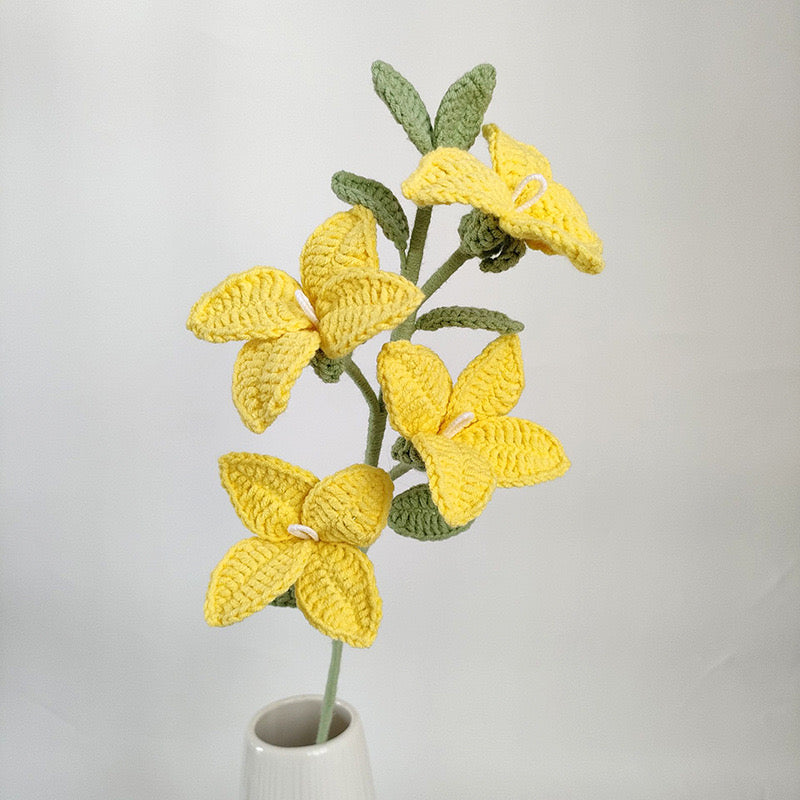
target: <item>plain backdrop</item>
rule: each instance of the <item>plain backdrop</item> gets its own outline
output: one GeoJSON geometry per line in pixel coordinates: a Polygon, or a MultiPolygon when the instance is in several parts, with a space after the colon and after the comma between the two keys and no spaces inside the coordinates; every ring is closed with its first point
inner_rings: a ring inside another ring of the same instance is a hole
{"type": "MultiPolygon", "coordinates": [[[[183,328],[192,302],[228,275],[264,263],[297,275],[297,256],[311,229],[344,207],[329,190],[330,175],[341,168],[376,178],[396,190],[419,156],[371,89],[370,63],[386,59],[413,81],[433,113],[447,85],[478,62],[494,63],[499,79],[487,120],[543,150],[605,241],[606,272],[582,275],[564,259],[531,253],[511,272],[487,276],[468,263],[440,294],[441,303],[486,304],[522,320],[527,386],[516,411],[559,435],[574,466],[562,479],[532,488],[501,490],[473,528],[448,542],[427,545],[386,532],[371,551],[386,612],[378,639],[370,651],[345,650],[339,690],[363,715],[380,799],[793,800],[800,796],[799,327],[800,8],[796,2],[481,2],[327,3],[5,0],[0,8],[0,244],[2,260],[2,568],[2,726],[0,796],[13,800],[234,800],[243,730],[255,709],[285,695],[322,691],[330,644],[294,610],[271,608],[229,629],[206,628],[201,611],[209,572],[232,543],[246,534],[218,482],[217,457],[233,449],[274,454],[323,476],[362,458],[367,410],[352,383],[324,386],[308,369],[295,387],[289,410],[260,438],[244,429],[230,401],[230,374],[238,345],[209,345],[183,328]]],[[[420,335],[457,373],[491,338],[473,330],[420,335]]],[[[424,276],[452,251],[461,207],[435,211],[424,276]]],[[[355,352],[370,379],[379,338],[355,352]]],[[[381,244],[383,266],[396,271],[392,249],[381,244]]]]}

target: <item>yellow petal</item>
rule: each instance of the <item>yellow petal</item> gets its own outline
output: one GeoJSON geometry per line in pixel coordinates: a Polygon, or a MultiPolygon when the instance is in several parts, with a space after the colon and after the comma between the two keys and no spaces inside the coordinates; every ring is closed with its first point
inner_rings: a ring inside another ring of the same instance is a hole
{"type": "Polygon", "coordinates": [[[315,306],[321,289],[327,280],[342,270],[356,268],[374,271],[378,269],[378,259],[376,235],[376,223],[372,212],[363,206],[354,206],[351,210],[335,214],[320,225],[311,235],[305,244],[300,257],[300,274],[304,292],[315,306]]]}
{"type": "Polygon", "coordinates": [[[519,338],[516,334],[506,334],[490,342],[478,356],[469,363],[458,378],[453,390],[442,430],[461,414],[471,411],[479,419],[506,414],[515,406],[524,387],[523,363],[519,338]]]}
{"type": "Polygon", "coordinates": [[[382,606],[375,580],[372,564],[366,555],[351,545],[319,542],[313,545],[313,550],[302,575],[298,578],[295,588],[297,605],[312,625],[329,637],[340,640],[354,647],[368,647],[374,642],[382,615],[382,606]]]}
{"type": "Polygon", "coordinates": [[[248,342],[241,348],[234,369],[232,390],[234,402],[245,425],[255,433],[262,433],[287,407],[291,389],[302,371],[309,363],[319,347],[320,339],[316,330],[288,332],[273,341],[260,339],[248,342]]]}
{"type": "Polygon", "coordinates": [[[498,417],[478,421],[456,435],[454,440],[474,449],[487,459],[499,486],[504,487],[531,485],[555,478],[565,473],[570,465],[560,442],[547,430],[528,420],[510,417],[498,417]]]}
{"type": "Polygon", "coordinates": [[[392,329],[405,320],[424,298],[423,293],[409,281],[399,275],[383,272],[368,272],[361,269],[349,269],[338,274],[327,281],[321,289],[315,308],[319,319],[318,329],[323,350],[330,358],[339,358],[349,353],[356,347],[382,331],[392,329]]]}
{"type": "MultiPolygon", "coordinates": [[[[483,135],[487,141],[494,169],[504,181],[507,187],[513,192],[523,179],[532,174],[542,174],[548,183],[552,181],[552,172],[548,160],[535,147],[519,142],[503,132],[495,125],[491,124],[483,126],[483,135]]],[[[533,195],[537,189],[535,182],[533,187],[520,194],[517,204],[523,204],[527,199],[526,191],[533,195]]]]}
{"type": "Polygon", "coordinates": [[[359,547],[367,547],[375,541],[386,525],[393,494],[393,481],[384,470],[364,464],[356,464],[323,479],[311,490],[306,498],[302,513],[302,523],[314,529],[319,535],[321,541],[332,542],[344,542],[359,547]]]}
{"type": "Polygon", "coordinates": [[[456,148],[439,148],[424,156],[417,169],[402,185],[403,194],[419,206],[459,203],[474,206],[496,217],[511,206],[511,193],[501,178],[491,169],[466,151],[456,148]]]}
{"type": "Polygon", "coordinates": [[[565,255],[581,271],[593,274],[601,272],[604,266],[602,254],[602,241],[589,226],[586,214],[570,191],[560,184],[550,183],[544,195],[531,207],[523,211],[512,210],[500,215],[499,224],[502,229],[515,238],[525,240],[530,247],[551,254],[565,255]]]}
{"type": "Polygon", "coordinates": [[[445,414],[452,386],[450,375],[440,358],[426,346],[414,345],[407,341],[398,341],[385,344],[377,357],[377,372],[391,426],[404,437],[408,438],[418,433],[437,433],[445,414]]]}
{"type": "Polygon", "coordinates": [[[308,493],[318,481],[313,474],[274,457],[249,453],[233,452],[219,458],[221,483],[228,493],[235,510],[246,527],[258,536],[274,543],[297,540],[287,530],[289,525],[300,521],[303,504],[308,493]]]}
{"type": "Polygon", "coordinates": [[[425,463],[432,498],[443,518],[452,527],[464,525],[478,516],[486,506],[495,488],[495,482],[489,462],[475,450],[456,440],[433,434],[420,434],[413,437],[412,442],[425,463]]]}
{"type": "Polygon", "coordinates": [[[296,539],[291,542],[276,544],[257,538],[249,538],[239,542],[231,548],[212,573],[206,597],[204,610],[207,623],[213,626],[225,626],[239,621],[261,609],[292,586],[302,572],[313,549],[313,543],[296,539]]]}
{"type": "Polygon", "coordinates": [[[248,271],[232,275],[208,293],[204,294],[193,307],[186,327],[200,338],[214,342],[263,338],[274,338],[285,332],[310,329],[312,325],[295,299],[295,291],[301,287],[291,276],[279,270],[267,267],[257,267],[248,271]]]}

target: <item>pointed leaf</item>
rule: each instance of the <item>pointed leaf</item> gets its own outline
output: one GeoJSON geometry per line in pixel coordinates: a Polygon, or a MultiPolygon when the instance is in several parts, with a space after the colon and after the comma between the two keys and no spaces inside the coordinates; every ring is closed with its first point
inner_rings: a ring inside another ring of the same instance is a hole
{"type": "Polygon", "coordinates": [[[390,65],[381,61],[375,61],[372,66],[373,85],[376,92],[386,105],[394,118],[404,129],[412,143],[423,155],[433,149],[433,136],[430,118],[423,102],[413,85],[390,65]]]}
{"type": "Polygon", "coordinates": [[[344,171],[339,171],[332,176],[331,185],[333,192],[344,202],[354,205],[362,205],[370,210],[386,236],[401,251],[405,250],[409,234],[409,226],[407,218],[398,200],[389,188],[375,180],[344,171]]]}
{"type": "Polygon", "coordinates": [[[436,147],[455,147],[467,150],[473,145],[481,128],[484,115],[490,103],[496,80],[496,72],[493,66],[486,64],[481,64],[469,71],[449,87],[442,100],[436,115],[434,127],[434,143],[436,147]]]}
{"type": "Polygon", "coordinates": [[[419,484],[394,497],[389,516],[388,524],[397,534],[423,541],[438,541],[450,538],[464,531],[471,526],[472,521],[460,526],[450,526],[442,517],[433,501],[427,484],[419,484]]]}
{"type": "Polygon", "coordinates": [[[524,323],[513,320],[501,312],[477,307],[450,306],[436,308],[423,315],[416,321],[417,330],[434,331],[444,327],[457,327],[493,331],[501,334],[512,333],[518,333],[524,329],[524,323]]]}

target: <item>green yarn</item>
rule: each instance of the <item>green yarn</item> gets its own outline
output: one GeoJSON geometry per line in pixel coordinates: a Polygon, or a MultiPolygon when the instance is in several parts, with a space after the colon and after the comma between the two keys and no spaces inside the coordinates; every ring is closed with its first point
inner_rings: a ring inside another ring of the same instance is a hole
{"type": "Polygon", "coordinates": [[[337,383],[340,379],[344,371],[344,366],[340,360],[334,360],[325,355],[322,350],[318,350],[312,359],[310,363],[314,371],[321,380],[325,383],[337,383]]]}
{"type": "Polygon", "coordinates": [[[391,455],[394,460],[418,470],[425,471],[425,466],[424,462],[416,449],[409,440],[401,436],[396,440],[391,449],[391,455]]]}
{"type": "Polygon", "coordinates": [[[520,240],[515,239],[509,236],[501,247],[499,252],[496,256],[483,258],[479,265],[481,271],[485,272],[498,273],[506,271],[518,263],[527,251],[527,246],[525,242],[520,240]]]}
{"type": "Polygon", "coordinates": [[[409,233],[408,220],[397,198],[389,188],[375,180],[344,171],[339,171],[332,176],[331,187],[334,193],[343,201],[351,205],[363,205],[371,211],[387,238],[394,243],[398,250],[404,255],[409,233]]]}
{"type": "Polygon", "coordinates": [[[477,307],[450,306],[436,308],[421,316],[416,323],[417,330],[434,331],[444,327],[456,327],[487,330],[496,332],[500,334],[518,333],[524,329],[524,324],[509,317],[501,312],[477,307]]]}
{"type": "Polygon", "coordinates": [[[504,232],[499,226],[498,219],[477,209],[473,209],[460,220],[458,230],[461,241],[461,248],[471,256],[481,258],[480,269],[485,272],[502,272],[516,265],[526,252],[526,242],[515,239],[504,232]]]}
{"type": "Polygon", "coordinates": [[[455,536],[470,527],[472,521],[463,526],[453,527],[445,522],[434,503],[427,484],[419,484],[398,495],[393,499],[387,524],[398,534],[422,541],[441,541],[455,536]]]}
{"type": "Polygon", "coordinates": [[[467,150],[473,145],[481,128],[485,113],[491,100],[496,81],[496,72],[494,67],[488,64],[480,64],[465,74],[449,87],[440,104],[434,124],[433,141],[436,147],[455,147],[467,150]]]}
{"type": "Polygon", "coordinates": [[[286,607],[297,608],[294,585],[285,592],[271,601],[269,605],[277,607],[286,607]]]}
{"type": "Polygon", "coordinates": [[[413,144],[423,155],[433,149],[433,132],[430,118],[423,102],[413,85],[390,65],[379,60],[373,63],[372,68],[373,85],[376,93],[386,105],[394,118],[403,128],[413,144]]]}

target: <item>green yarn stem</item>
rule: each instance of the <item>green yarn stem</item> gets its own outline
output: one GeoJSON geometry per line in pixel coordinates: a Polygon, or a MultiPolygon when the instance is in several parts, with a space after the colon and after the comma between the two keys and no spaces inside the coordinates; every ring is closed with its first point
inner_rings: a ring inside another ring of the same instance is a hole
{"type": "Polygon", "coordinates": [[[345,371],[359,389],[366,401],[370,411],[371,416],[380,411],[380,403],[376,394],[361,370],[353,361],[351,356],[348,355],[342,359],[345,371]]]}
{"type": "Polygon", "coordinates": [[[332,640],[332,646],[331,657],[316,738],[316,743],[320,744],[328,740],[337,690],[343,644],[340,640],[332,640]]]}
{"type": "Polygon", "coordinates": [[[399,477],[411,470],[413,468],[407,464],[397,464],[389,471],[389,475],[392,480],[394,480],[399,477]]]}
{"type": "Polygon", "coordinates": [[[433,206],[417,207],[405,267],[405,278],[417,285],[423,253],[431,218],[433,206]]]}
{"type": "Polygon", "coordinates": [[[471,256],[459,247],[451,255],[430,277],[421,288],[425,296],[423,303],[449,279],[471,256]]]}

